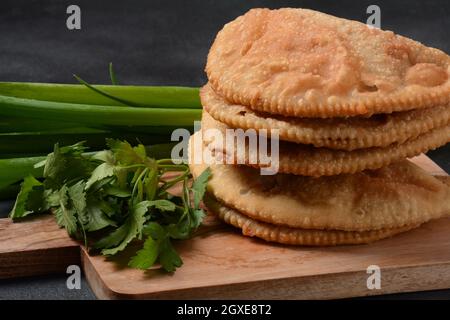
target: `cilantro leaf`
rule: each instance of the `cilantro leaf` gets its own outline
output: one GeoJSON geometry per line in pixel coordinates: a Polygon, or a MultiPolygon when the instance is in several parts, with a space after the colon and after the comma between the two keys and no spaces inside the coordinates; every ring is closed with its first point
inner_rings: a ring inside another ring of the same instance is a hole
{"type": "Polygon", "coordinates": [[[92,160],[97,160],[111,164],[115,164],[114,156],[112,152],[109,150],[104,150],[96,153],[92,156],[92,160]]]}
{"type": "Polygon", "coordinates": [[[77,224],[75,216],[75,210],[69,207],[68,198],[67,194],[69,190],[65,184],[59,191],[60,198],[59,202],[60,206],[54,209],[54,212],[56,219],[58,225],[65,228],[70,235],[74,235],[77,230],[77,224]]]}
{"type": "Polygon", "coordinates": [[[158,190],[158,177],[156,168],[153,168],[147,175],[144,180],[144,186],[147,197],[147,199],[152,200],[155,198],[157,190],[158,190]]]}
{"type": "Polygon", "coordinates": [[[103,188],[106,195],[112,196],[120,198],[128,198],[131,196],[131,192],[128,190],[114,185],[108,184],[103,188]]]}
{"type": "Polygon", "coordinates": [[[166,232],[162,226],[158,223],[154,222],[149,222],[151,223],[146,224],[143,229],[143,234],[149,236],[151,236],[153,239],[160,240],[166,237],[166,232]]]}
{"type": "Polygon", "coordinates": [[[59,189],[65,184],[73,180],[78,181],[87,177],[91,171],[92,162],[81,154],[85,150],[84,143],[81,142],[74,145],[60,148],[58,144],[55,144],[53,153],[48,154],[44,168],[44,178],[46,178],[46,183],[50,188],[59,189]]]}
{"type": "MultiPolygon", "coordinates": [[[[107,236],[99,240],[94,246],[95,248],[99,249],[110,248],[118,246],[125,238],[130,229],[129,224],[130,224],[127,220],[127,222],[119,227],[107,236]]],[[[106,255],[107,254],[102,251],[102,253],[106,255]]],[[[115,254],[116,252],[115,253],[111,253],[111,254],[115,254]]],[[[117,250],[117,252],[119,251],[121,250],[117,250]]]]}
{"type": "Polygon", "coordinates": [[[173,272],[178,267],[182,266],[182,261],[178,254],[173,247],[168,237],[168,233],[162,226],[157,223],[152,222],[144,227],[143,233],[148,235],[143,247],[130,261],[129,266],[140,269],[147,269],[154,265],[156,261],[160,262],[162,267],[168,272],[173,272]]]}
{"type": "Polygon", "coordinates": [[[112,220],[108,218],[102,210],[101,206],[94,204],[91,203],[87,208],[87,214],[88,220],[86,224],[86,230],[91,232],[99,230],[109,226],[116,226],[116,223],[112,220]]]}
{"type": "Polygon", "coordinates": [[[86,206],[87,208],[86,199],[86,195],[84,191],[85,187],[85,182],[83,181],[79,181],[79,182],[72,186],[68,188],[68,194],[73,206],[82,224],[84,224],[87,222],[88,218],[86,215],[86,206]]]}
{"type": "Polygon", "coordinates": [[[205,216],[205,212],[201,209],[192,209],[190,210],[191,216],[191,228],[193,229],[197,229],[200,225],[201,224],[203,219],[205,216]]]}
{"type": "Polygon", "coordinates": [[[120,251],[124,250],[127,245],[142,232],[143,226],[145,222],[145,218],[144,216],[147,211],[147,204],[144,200],[144,202],[139,203],[132,208],[129,216],[123,225],[117,229],[112,233],[108,236],[102,239],[97,243],[96,248],[105,248],[102,250],[102,254],[107,255],[114,255],[120,251]]]}
{"type": "Polygon", "coordinates": [[[17,197],[16,201],[12,210],[10,213],[10,217],[13,219],[22,218],[36,211],[38,211],[42,203],[42,190],[36,190],[35,186],[36,187],[42,186],[42,183],[30,175],[25,178],[21,185],[21,189],[17,197]],[[37,197],[32,201],[31,201],[33,193],[37,197]]]}
{"type": "Polygon", "coordinates": [[[131,214],[123,225],[106,237],[102,239],[96,244],[96,248],[103,248],[102,253],[106,255],[113,255],[120,251],[124,250],[128,243],[141,234],[146,220],[144,216],[149,207],[155,207],[164,211],[170,211],[175,209],[175,205],[171,204],[170,201],[164,200],[157,200],[155,201],[143,201],[139,203],[132,208],[131,214]]]}
{"type": "Polygon", "coordinates": [[[144,201],[145,204],[146,202],[147,207],[154,207],[162,211],[174,211],[176,207],[174,203],[168,200],[154,200],[152,201],[144,201]]]}
{"type": "Polygon", "coordinates": [[[204,171],[189,188],[190,171],[186,165],[176,165],[169,159],[154,159],[148,156],[145,146],[141,145],[133,146],[125,141],[109,139],[107,143],[110,149],[94,153],[84,153],[87,149],[83,142],[61,148],[57,143],[52,153],[47,156],[46,160],[37,165],[44,167],[43,181],[41,182],[30,176],[25,178],[13,209],[10,214],[13,219],[22,217],[35,212],[52,211],[59,226],[64,227],[71,236],[83,236],[87,246],[89,233],[104,229],[110,233],[95,243],[94,248],[101,249],[102,254],[110,256],[126,249],[132,240],[141,240],[145,236],[142,248],[136,252],[129,262],[130,267],[146,269],[158,261],[166,271],[171,272],[182,265],[182,261],[172,244],[171,239],[187,239],[200,224],[205,214],[200,206],[210,174],[209,169],[204,171]],[[173,194],[167,190],[182,183],[182,194],[173,194]],[[175,177],[166,179],[165,172],[178,172],[175,177]]]}
{"type": "Polygon", "coordinates": [[[201,174],[193,183],[191,188],[194,198],[194,209],[198,209],[200,204],[200,202],[203,197],[206,190],[207,183],[211,175],[211,170],[207,167],[201,174]]]}
{"type": "Polygon", "coordinates": [[[171,224],[165,227],[167,231],[169,236],[174,239],[184,239],[188,238],[189,234],[189,226],[186,222],[186,220],[182,220],[180,223],[176,224],[171,224]]]}
{"type": "Polygon", "coordinates": [[[107,144],[110,148],[113,153],[115,158],[117,162],[123,165],[130,165],[144,162],[146,158],[146,153],[145,148],[142,144],[136,147],[132,147],[127,141],[123,141],[111,139],[107,139],[107,144]]]}
{"type": "Polygon", "coordinates": [[[88,180],[86,184],[86,189],[89,189],[94,183],[104,179],[105,178],[110,177],[114,175],[114,167],[111,163],[104,162],[95,168],[88,180]]]}
{"type": "Polygon", "coordinates": [[[168,272],[174,272],[178,266],[180,268],[183,263],[182,260],[172,245],[172,244],[168,238],[165,239],[165,240],[161,242],[160,246],[160,250],[159,261],[164,269],[168,272]]]}
{"type": "Polygon", "coordinates": [[[44,201],[45,205],[44,206],[44,210],[49,210],[50,208],[59,206],[60,200],[60,195],[59,190],[46,189],[45,188],[43,198],[44,196],[44,201]]]}
{"type": "Polygon", "coordinates": [[[107,177],[97,181],[93,183],[87,191],[90,193],[94,193],[98,191],[103,188],[103,189],[108,187],[108,185],[109,185],[115,181],[115,177],[111,176],[112,177],[107,177]]]}
{"type": "Polygon", "coordinates": [[[141,269],[147,269],[153,265],[156,261],[158,257],[159,253],[159,241],[155,241],[150,235],[145,241],[142,250],[137,251],[136,255],[132,257],[128,265],[131,267],[141,269]]]}

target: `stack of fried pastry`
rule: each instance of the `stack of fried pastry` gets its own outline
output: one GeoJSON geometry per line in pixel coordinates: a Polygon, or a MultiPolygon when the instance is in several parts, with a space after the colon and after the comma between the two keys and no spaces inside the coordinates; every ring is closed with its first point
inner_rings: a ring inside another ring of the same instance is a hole
{"type": "MultiPolygon", "coordinates": [[[[384,238],[416,227],[427,221],[450,215],[450,181],[448,177],[433,176],[406,159],[450,142],[450,57],[441,51],[387,31],[371,28],[363,24],[304,9],[254,9],[224,26],[218,34],[208,56],[206,71],[210,82],[200,90],[203,108],[202,130],[213,128],[223,132],[228,128],[253,129],[279,135],[279,173],[271,176],[261,175],[257,164],[248,161],[255,150],[246,144],[245,165],[229,165],[215,164],[210,166],[212,173],[205,202],[206,207],[227,222],[242,229],[243,234],[281,243],[312,245],[328,245],[365,243],[384,238]]],[[[205,138],[203,147],[215,155],[233,155],[237,149],[205,138]]],[[[200,174],[206,165],[191,164],[194,176],[200,174]]]]}

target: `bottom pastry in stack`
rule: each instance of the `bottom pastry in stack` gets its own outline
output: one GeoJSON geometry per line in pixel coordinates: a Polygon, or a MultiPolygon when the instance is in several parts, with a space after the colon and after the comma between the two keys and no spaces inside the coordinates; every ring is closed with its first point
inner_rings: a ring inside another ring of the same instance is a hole
{"type": "MultiPolygon", "coordinates": [[[[207,208],[227,223],[242,229],[244,235],[257,237],[269,241],[298,245],[329,245],[369,243],[381,239],[412,229],[428,221],[450,215],[450,178],[445,176],[433,176],[409,161],[404,160],[376,170],[367,170],[351,174],[342,174],[334,176],[310,177],[279,173],[275,175],[260,175],[260,170],[246,166],[219,164],[210,165],[212,176],[208,184],[206,197],[204,201],[207,208]]],[[[195,164],[190,161],[191,171],[195,178],[209,165],[203,164],[195,164]]]]}

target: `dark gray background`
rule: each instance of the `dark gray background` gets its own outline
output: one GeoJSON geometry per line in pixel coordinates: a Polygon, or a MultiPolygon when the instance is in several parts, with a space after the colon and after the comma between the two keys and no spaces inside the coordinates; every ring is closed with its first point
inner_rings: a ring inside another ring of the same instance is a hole
{"type": "MultiPolygon", "coordinates": [[[[206,80],[203,70],[207,53],[216,33],[224,24],[253,7],[299,7],[310,8],[343,17],[361,21],[367,20],[366,9],[369,4],[376,4],[381,6],[381,27],[412,38],[450,53],[450,41],[448,35],[450,28],[450,1],[332,1],[258,1],[166,0],[162,1],[140,0],[115,1],[73,0],[44,0],[40,1],[20,0],[1,0],[0,5],[0,81],[24,81],[73,83],[72,73],[76,73],[91,83],[108,83],[107,65],[112,61],[121,84],[172,85],[201,86],[206,80]],[[71,4],[80,5],[82,13],[82,30],[70,31],[66,28],[66,7],[71,4]]],[[[64,275],[0,281],[0,299],[90,299],[94,297],[87,284],[83,283],[82,290],[66,290],[64,275]]],[[[446,170],[450,172],[450,145],[428,154],[446,170]]],[[[450,290],[432,292],[394,295],[388,298],[450,298],[450,290]]],[[[1,203],[0,216],[5,216],[11,203],[1,203]]]]}

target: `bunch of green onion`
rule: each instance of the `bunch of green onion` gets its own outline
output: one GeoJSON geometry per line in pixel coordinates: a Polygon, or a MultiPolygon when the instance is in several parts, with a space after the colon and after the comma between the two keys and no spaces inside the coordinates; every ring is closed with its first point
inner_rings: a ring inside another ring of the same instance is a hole
{"type": "Polygon", "coordinates": [[[18,187],[17,182],[30,173],[39,176],[33,166],[54,149],[54,144],[69,145],[84,140],[92,151],[101,150],[105,147],[105,138],[118,138],[134,143],[139,142],[146,145],[169,143],[171,134],[175,128],[185,128],[192,131],[194,121],[201,118],[201,109],[198,88],[167,86],[140,86],[118,85],[110,64],[110,74],[112,85],[90,85],[75,75],[80,84],[21,83],[17,82],[0,82],[0,198],[14,197],[18,187]]]}

